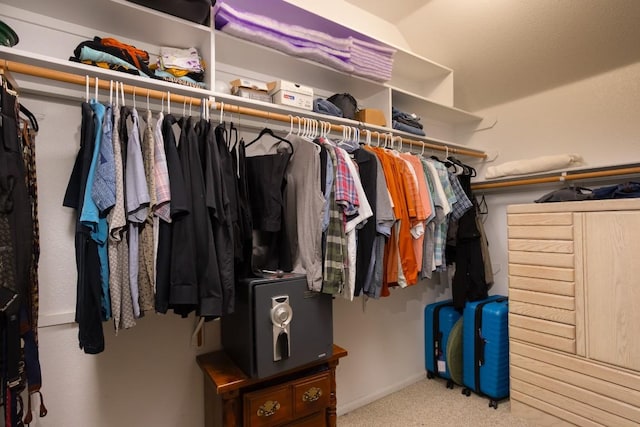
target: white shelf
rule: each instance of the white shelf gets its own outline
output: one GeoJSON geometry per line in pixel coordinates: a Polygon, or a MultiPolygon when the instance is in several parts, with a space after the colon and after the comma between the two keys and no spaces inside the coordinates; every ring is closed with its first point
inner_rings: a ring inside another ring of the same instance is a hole
{"type": "Polygon", "coordinates": [[[428,98],[417,95],[389,85],[387,85],[392,91],[392,100],[393,106],[408,113],[416,112],[424,118],[454,124],[468,124],[482,121],[482,117],[454,107],[443,105],[428,98]]]}
{"type": "MultiPolygon", "coordinates": [[[[143,77],[87,65],[70,61],[66,61],[17,49],[0,46],[0,59],[19,62],[26,64],[79,75],[88,75],[92,79],[97,76],[100,80],[112,80],[142,88],[154,89],[197,98],[208,97],[212,95],[212,91],[172,83],[160,80],[143,77]]],[[[19,81],[33,81],[42,79],[34,77],[18,74],[14,77],[19,81]]],[[[65,83],[51,80],[49,85],[65,85],[65,83]]]]}
{"type": "MultiPolygon", "coordinates": [[[[204,26],[122,0],[66,0],[62,1],[42,0],[2,0],[3,4],[59,20],[80,25],[94,29],[98,36],[101,32],[111,34],[117,34],[131,40],[150,41],[157,45],[188,47],[192,46],[194,42],[206,38],[211,31],[208,26],[204,26]]],[[[55,29],[63,31],[64,27],[55,29]]]]}

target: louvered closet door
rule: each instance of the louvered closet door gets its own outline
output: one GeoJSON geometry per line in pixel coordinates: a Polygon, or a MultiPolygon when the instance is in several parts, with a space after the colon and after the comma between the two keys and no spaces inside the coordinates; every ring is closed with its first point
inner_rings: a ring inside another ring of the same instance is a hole
{"type": "Polygon", "coordinates": [[[509,258],[509,297],[510,301],[509,330],[511,338],[551,348],[572,354],[584,355],[584,342],[578,331],[582,331],[583,320],[577,316],[577,306],[581,302],[582,278],[580,267],[582,246],[582,215],[569,212],[554,213],[508,214],[509,258]]]}

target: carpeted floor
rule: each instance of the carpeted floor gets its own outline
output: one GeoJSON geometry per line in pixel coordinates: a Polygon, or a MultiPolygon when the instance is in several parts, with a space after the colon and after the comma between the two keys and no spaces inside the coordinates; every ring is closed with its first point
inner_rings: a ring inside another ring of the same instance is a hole
{"type": "Polygon", "coordinates": [[[407,427],[430,426],[443,427],[447,426],[500,427],[528,427],[533,426],[528,421],[512,416],[510,410],[510,402],[506,400],[500,401],[497,409],[489,408],[489,399],[472,394],[469,398],[461,394],[462,387],[457,386],[452,390],[446,388],[446,381],[442,379],[436,379],[430,380],[424,379],[406,388],[339,417],[337,423],[338,427],[365,427],[390,426],[407,427]]]}

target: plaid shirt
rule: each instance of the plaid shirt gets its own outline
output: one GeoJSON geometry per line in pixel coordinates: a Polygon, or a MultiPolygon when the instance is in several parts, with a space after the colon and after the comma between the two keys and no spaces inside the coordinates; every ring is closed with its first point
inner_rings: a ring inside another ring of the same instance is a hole
{"type": "Polygon", "coordinates": [[[472,206],[472,203],[467,196],[462,188],[456,175],[450,172],[449,171],[448,175],[450,183],[457,200],[456,202],[452,204],[452,211],[450,217],[451,220],[456,221],[460,219],[472,206]]]}
{"type": "Polygon", "coordinates": [[[154,171],[155,189],[156,203],[154,211],[155,215],[166,222],[171,222],[170,211],[170,199],[171,201],[170,187],[167,163],[164,148],[164,142],[162,134],[162,124],[164,117],[162,112],[159,112],[154,134],[154,171]]]}
{"type": "Polygon", "coordinates": [[[349,155],[342,149],[335,146],[336,165],[335,186],[335,199],[338,204],[343,207],[344,214],[348,216],[357,214],[359,205],[359,201],[354,179],[346,163],[345,156],[349,155]]]}
{"type": "MultiPolygon", "coordinates": [[[[337,294],[341,293],[346,279],[345,265],[346,247],[346,237],[344,227],[344,216],[340,210],[336,200],[334,186],[331,190],[329,201],[330,201],[329,208],[330,219],[326,234],[326,243],[323,267],[323,280],[322,293],[337,294]]],[[[337,163],[336,149],[329,147],[328,150],[332,163],[337,163]]],[[[337,175],[338,167],[334,167],[334,174],[337,175]]]]}

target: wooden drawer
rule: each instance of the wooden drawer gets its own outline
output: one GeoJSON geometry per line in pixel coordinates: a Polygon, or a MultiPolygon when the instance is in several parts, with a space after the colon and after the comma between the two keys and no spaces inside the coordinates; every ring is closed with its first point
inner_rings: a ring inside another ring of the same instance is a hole
{"type": "Polygon", "coordinates": [[[536,292],[541,292],[551,294],[570,296],[575,296],[575,282],[569,282],[545,279],[517,276],[509,276],[509,290],[518,289],[536,292]]]}
{"type": "Polygon", "coordinates": [[[326,419],[326,415],[325,411],[321,411],[300,420],[295,421],[287,425],[287,427],[325,427],[328,425],[326,419]]]}
{"type": "Polygon", "coordinates": [[[508,237],[511,239],[523,239],[546,240],[573,240],[573,226],[568,225],[566,226],[508,226],[508,237]]]}
{"type": "Polygon", "coordinates": [[[330,391],[330,380],[329,373],[326,372],[293,384],[293,410],[296,418],[318,411],[325,409],[329,405],[330,391]]]}
{"type": "Polygon", "coordinates": [[[574,245],[573,241],[567,240],[546,240],[524,239],[508,239],[508,249],[512,251],[538,252],[549,253],[565,253],[569,254],[574,252],[574,245]]]}
{"type": "Polygon", "coordinates": [[[529,225],[573,225],[573,214],[569,212],[563,213],[545,213],[523,214],[508,214],[508,226],[529,225]]]}
{"type": "Polygon", "coordinates": [[[277,386],[245,394],[244,397],[244,427],[254,427],[259,426],[264,427],[275,426],[288,421],[292,419],[293,410],[291,396],[291,387],[287,384],[277,386]]]}
{"type": "Polygon", "coordinates": [[[572,254],[548,253],[536,252],[516,251],[510,250],[508,254],[509,263],[516,264],[530,265],[554,267],[574,268],[574,255],[572,254]]]}

